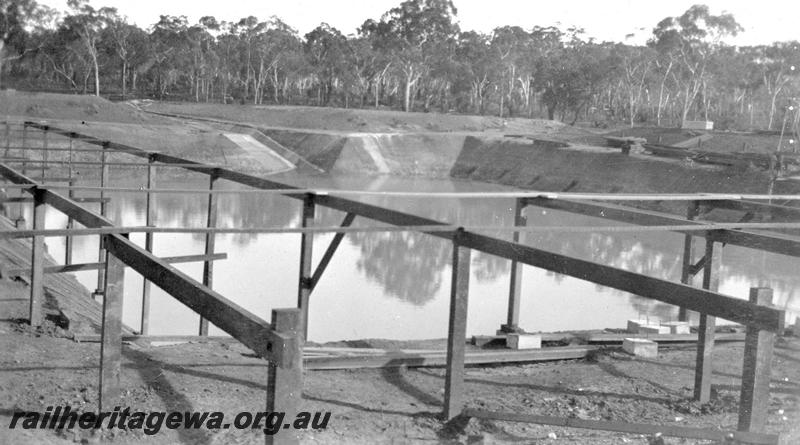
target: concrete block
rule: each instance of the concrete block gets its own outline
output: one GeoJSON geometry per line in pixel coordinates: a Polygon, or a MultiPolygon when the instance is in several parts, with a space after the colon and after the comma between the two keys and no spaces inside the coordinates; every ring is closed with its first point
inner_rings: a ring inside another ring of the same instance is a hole
{"type": "Polygon", "coordinates": [[[668,333],[670,332],[668,327],[662,329],[660,325],[656,321],[644,320],[634,320],[632,319],[627,321],[627,331],[636,334],[653,334],[668,333]]]}
{"type": "Polygon", "coordinates": [[[654,325],[643,325],[639,327],[637,333],[640,334],[670,334],[670,326],[657,325],[653,324],[654,325]]]}
{"type": "Polygon", "coordinates": [[[669,332],[667,333],[674,334],[690,334],[691,332],[689,323],[687,322],[673,321],[675,322],[665,322],[660,325],[663,327],[669,327],[669,332]]]}
{"type": "Polygon", "coordinates": [[[542,337],[538,334],[518,334],[512,333],[507,335],[506,340],[506,346],[511,349],[540,349],[542,337]]]}
{"type": "Polygon", "coordinates": [[[649,320],[641,319],[637,320],[633,319],[629,319],[627,322],[627,330],[628,332],[637,333],[638,331],[639,326],[651,324],[649,320]]]}
{"type": "Polygon", "coordinates": [[[658,344],[655,342],[650,340],[639,338],[625,338],[623,341],[623,350],[635,356],[647,358],[657,358],[658,354],[658,344]]]}
{"type": "Polygon", "coordinates": [[[714,126],[714,121],[682,121],[682,129],[706,130],[713,130],[714,126]]]}

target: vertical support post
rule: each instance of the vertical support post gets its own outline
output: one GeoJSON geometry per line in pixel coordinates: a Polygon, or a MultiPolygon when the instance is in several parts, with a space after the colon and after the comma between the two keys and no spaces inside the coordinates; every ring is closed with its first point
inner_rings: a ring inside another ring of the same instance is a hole
{"type": "MultiPolygon", "coordinates": [[[[215,228],[217,223],[217,195],[213,193],[209,193],[208,197],[207,224],[207,228],[215,228]]],[[[203,285],[207,287],[211,288],[213,284],[213,260],[208,259],[204,262],[203,275],[203,285]]],[[[205,239],[205,255],[213,255],[215,248],[215,233],[207,232],[205,239]]],[[[208,336],[209,325],[208,321],[201,316],[200,318],[199,331],[200,336],[208,336]]],[[[218,178],[218,174],[216,170],[210,174],[209,190],[213,192],[215,183],[218,178]]]]}
{"type": "MultiPolygon", "coordinates": [[[[26,158],[27,138],[28,127],[27,123],[23,123],[23,125],[21,145],[20,150],[21,148],[21,157],[26,158]]],[[[24,175],[25,173],[25,164],[23,161],[23,169],[22,171],[24,175]]]]}
{"type": "MultiPolygon", "coordinates": [[[[141,335],[149,335],[149,330],[150,297],[151,291],[151,283],[145,278],[143,281],[140,331],[141,335]]],[[[154,225],[155,214],[154,197],[149,190],[146,194],[146,220],[145,225],[149,227],[154,225]]],[[[148,159],[147,178],[147,189],[153,189],[156,185],[156,173],[154,163],[154,159],[151,155],[148,159]]],[[[145,232],[145,251],[153,253],[153,241],[154,233],[150,232],[145,232]]]]}
{"type": "MultiPolygon", "coordinates": [[[[74,172],[72,161],[73,161],[73,143],[74,133],[70,133],[68,140],[68,183],[70,187],[74,186],[76,182],[73,178],[74,172]]],[[[73,254],[73,240],[72,236],[67,235],[65,239],[65,265],[68,265],[72,264],[73,254]]],[[[74,222],[72,218],[68,217],[66,228],[70,229],[74,228],[74,222]]],[[[75,191],[71,187],[67,193],[70,199],[74,199],[75,195],[75,191]]]]}
{"type": "MultiPolygon", "coordinates": [[[[21,155],[23,159],[21,170],[22,174],[26,176],[27,170],[27,164],[24,159],[27,159],[27,139],[28,127],[27,123],[23,123],[22,137],[20,149],[21,155]]],[[[23,194],[21,191],[21,196],[23,194]]]]}
{"type": "MultiPolygon", "coordinates": [[[[31,326],[39,326],[42,324],[44,296],[44,236],[40,235],[34,235],[32,241],[31,272],[29,316],[29,322],[31,326]]],[[[45,204],[43,200],[43,190],[36,188],[34,192],[33,219],[33,230],[43,230],[45,221],[45,204]]]]}
{"type": "MultiPolygon", "coordinates": [[[[100,207],[100,212],[101,216],[106,217],[107,209],[106,203],[104,199],[105,195],[104,188],[105,188],[108,175],[108,166],[106,163],[106,151],[108,143],[104,143],[102,148],[101,155],[100,200],[101,198],[100,207]]],[[[99,244],[98,261],[101,262],[105,261],[104,236],[100,234],[99,239],[99,244]]],[[[104,275],[102,270],[98,271],[96,294],[101,293],[104,288],[104,275]]]]}
{"type": "MultiPolygon", "coordinates": [[[[301,233],[300,261],[299,279],[298,292],[298,307],[301,311],[301,320],[303,339],[307,339],[308,331],[309,299],[312,288],[312,273],[313,233],[301,233]]],[[[301,222],[301,228],[309,227],[315,218],[315,200],[313,194],[306,194],[303,202],[301,222]]]]}
{"type": "MultiPolygon", "coordinates": [[[[716,321],[715,317],[701,313],[698,332],[698,342],[695,375],[694,399],[702,403],[706,403],[710,400],[711,386],[713,375],[713,355],[716,321]]],[[[719,283],[719,272],[721,264],[722,245],[715,249],[713,240],[706,237],[705,254],[705,260],[703,276],[703,288],[712,291],[717,291],[719,283]]]]}
{"type": "Polygon", "coordinates": [[[4,156],[8,158],[10,150],[11,145],[10,140],[11,142],[11,133],[10,126],[11,126],[10,122],[6,121],[5,124],[5,149],[4,156]]]}
{"type": "Polygon", "coordinates": [[[464,388],[464,364],[467,320],[471,254],[471,249],[460,246],[460,239],[463,235],[463,229],[458,229],[453,239],[452,273],[447,348],[444,405],[444,420],[450,420],[460,414],[463,410],[464,388]]]}
{"type": "MultiPolygon", "coordinates": [[[[500,333],[517,333],[522,331],[519,327],[519,319],[521,292],[522,265],[512,259],[511,263],[507,323],[500,326],[500,333]]],[[[527,204],[526,198],[516,198],[514,218],[514,225],[518,227],[526,227],[527,221],[522,213],[527,204]]],[[[515,243],[520,242],[520,232],[514,232],[512,238],[515,243]]]]}
{"type": "MultiPolygon", "coordinates": [[[[690,233],[687,233],[684,238],[684,244],[682,264],[681,275],[681,283],[691,285],[694,275],[692,274],[693,258],[694,258],[693,237],[690,233]]],[[[697,201],[692,201],[688,204],[686,220],[694,220],[699,212],[699,206],[697,201]]],[[[686,308],[680,306],[678,317],[679,321],[688,321],[688,314],[686,308]]]]}
{"type": "MultiPolygon", "coordinates": [[[[301,319],[302,314],[300,309],[273,309],[271,322],[273,330],[289,337],[289,341],[278,351],[273,345],[273,351],[281,356],[279,361],[270,360],[267,390],[267,412],[284,412],[286,419],[293,419],[299,411],[302,398],[303,377],[302,372],[302,345],[303,341],[301,319]]],[[[275,435],[265,435],[265,441],[266,445],[281,444],[295,444],[299,443],[298,431],[292,428],[280,428],[275,435]]]]}
{"type": "Polygon", "coordinates": [[[110,411],[118,401],[120,393],[120,381],[122,346],[122,320],[124,269],[126,265],[112,254],[107,253],[105,261],[102,313],[99,388],[99,411],[110,411]]]}
{"type": "MultiPolygon", "coordinates": [[[[748,326],[746,330],[743,371],[739,406],[738,431],[753,432],[763,432],[766,425],[767,415],[769,404],[769,388],[775,333],[761,330],[754,327],[748,326]]],[[[767,306],[772,304],[773,296],[772,288],[750,288],[749,301],[754,304],[767,306]]]]}
{"type": "Polygon", "coordinates": [[[41,175],[42,181],[44,181],[46,173],[47,165],[47,161],[49,160],[48,139],[48,128],[46,125],[43,130],[42,149],[42,154],[41,175]]]}

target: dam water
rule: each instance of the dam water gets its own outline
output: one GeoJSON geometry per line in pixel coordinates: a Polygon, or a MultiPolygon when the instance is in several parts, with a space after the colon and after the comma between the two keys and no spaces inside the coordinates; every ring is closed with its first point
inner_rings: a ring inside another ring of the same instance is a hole
{"type": "MultiPolygon", "coordinates": [[[[447,337],[451,244],[445,240],[414,232],[348,233],[310,299],[309,341],[328,341],[372,338],[419,339],[447,337]]],[[[526,330],[545,332],[625,327],[626,319],[647,317],[665,321],[678,319],[675,307],[531,267],[523,267],[520,326],[526,330]]],[[[228,259],[215,262],[213,289],[266,320],[272,308],[296,306],[300,240],[300,234],[218,234],[215,251],[228,254],[228,259]]],[[[677,282],[680,276],[683,235],[663,232],[597,232],[591,233],[522,233],[522,242],[540,248],[677,282]]],[[[800,312],[800,276],[795,259],[731,246],[724,248],[719,292],[746,300],[750,286],[773,287],[777,305],[800,312]]],[[[370,196],[358,200],[465,226],[513,226],[513,199],[455,199],[382,197],[370,196]]],[[[506,320],[510,261],[473,251],[467,335],[491,335],[506,320]]],[[[284,196],[251,194],[220,194],[218,202],[219,227],[299,227],[301,202],[284,196]]],[[[283,176],[278,179],[303,187],[404,191],[492,191],[509,189],[494,185],[443,180],[378,177],[301,177],[283,176]]],[[[204,194],[155,194],[156,224],[161,227],[205,227],[207,198],[204,194]]],[[[152,289],[150,317],[151,335],[196,335],[199,316],[156,287],[152,289]]],[[[145,193],[106,192],[112,198],[107,215],[118,225],[133,226],[145,224],[145,193]]],[[[159,256],[195,255],[204,251],[204,234],[154,234],[154,253],[159,256]]],[[[616,225],[620,223],[530,206],[524,211],[530,225],[555,226],[616,225]]],[[[125,280],[124,324],[138,330],[141,312],[142,277],[127,268],[125,280]]],[[[97,262],[97,236],[74,238],[73,262],[97,262]]],[[[318,206],[316,225],[337,226],[345,214],[318,206]]],[[[207,188],[207,180],[159,181],[159,188],[207,188]]],[[[64,260],[64,238],[47,238],[47,252],[60,261],[64,260]]],[[[322,255],[334,234],[314,235],[314,265],[322,255]]],[[[49,208],[45,219],[47,228],[64,228],[67,217],[49,208]]],[[[177,268],[200,281],[203,263],[177,264],[177,268]]],[[[80,272],[75,275],[90,291],[96,287],[96,272],[80,272]]],[[[114,181],[113,186],[140,187],[140,182],[114,181]]],[[[131,234],[132,241],[144,246],[144,233],[131,234]]],[[[482,232],[509,240],[512,232],[482,232]]],[[[356,218],[354,225],[372,226],[379,223],[356,218]]],[[[218,181],[220,188],[236,189],[239,185],[218,181]]],[[[211,335],[223,334],[212,325],[211,335]]]]}

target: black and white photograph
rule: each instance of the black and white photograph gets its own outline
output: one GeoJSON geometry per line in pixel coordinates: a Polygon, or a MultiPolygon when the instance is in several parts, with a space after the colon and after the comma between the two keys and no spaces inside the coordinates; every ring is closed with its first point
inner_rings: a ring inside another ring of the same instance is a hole
{"type": "Polygon", "coordinates": [[[334,444],[570,445],[800,444],[800,2],[772,0],[579,0],[545,1],[515,0],[0,0],[0,445],[137,444],[173,445],[334,444]]]}

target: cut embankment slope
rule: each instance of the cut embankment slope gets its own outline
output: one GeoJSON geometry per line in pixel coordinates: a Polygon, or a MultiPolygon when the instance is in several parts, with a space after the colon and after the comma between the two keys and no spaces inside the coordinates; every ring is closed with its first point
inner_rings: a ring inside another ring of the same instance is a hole
{"type": "Polygon", "coordinates": [[[423,175],[435,177],[445,177],[453,166],[464,144],[465,136],[456,134],[434,133],[395,133],[391,134],[365,133],[338,134],[307,132],[292,130],[265,130],[264,132],[284,146],[294,151],[323,170],[335,173],[386,174],[405,176],[423,175]]]}
{"type": "Polygon", "coordinates": [[[275,173],[288,171],[294,169],[295,165],[249,135],[237,133],[226,133],[223,135],[230,140],[252,157],[258,163],[267,170],[275,173]]]}
{"type": "MultiPolygon", "coordinates": [[[[662,160],[644,156],[628,156],[608,150],[589,151],[570,148],[544,147],[532,141],[504,138],[488,139],[467,136],[463,148],[449,175],[457,178],[499,183],[533,189],[551,191],[567,190],[593,192],[658,193],[769,193],[771,178],[768,172],[758,170],[703,166],[672,160],[662,160]]],[[[772,193],[797,193],[800,188],[795,180],[773,183],[772,193]]]]}

